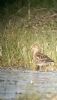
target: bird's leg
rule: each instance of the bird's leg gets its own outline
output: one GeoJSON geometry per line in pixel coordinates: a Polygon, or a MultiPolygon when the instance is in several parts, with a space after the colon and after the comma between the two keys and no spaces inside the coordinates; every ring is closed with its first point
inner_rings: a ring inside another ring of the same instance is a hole
{"type": "Polygon", "coordinates": [[[39,66],[41,72],[42,69],[42,66],[39,66]]]}
{"type": "Polygon", "coordinates": [[[36,67],[37,72],[38,71],[40,71],[40,66],[38,64],[36,67]]]}
{"type": "Polygon", "coordinates": [[[42,66],[39,66],[38,64],[37,69],[37,70],[42,71],[42,66]]]}

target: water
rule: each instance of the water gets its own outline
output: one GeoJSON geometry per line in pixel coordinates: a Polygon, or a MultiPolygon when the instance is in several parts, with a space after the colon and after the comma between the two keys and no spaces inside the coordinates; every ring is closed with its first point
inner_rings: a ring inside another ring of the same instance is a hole
{"type": "MultiPolygon", "coordinates": [[[[25,70],[26,71],[21,70],[2,70],[4,69],[0,70],[0,98],[2,98],[4,100],[14,100],[14,98],[18,95],[20,95],[27,92],[30,93],[32,93],[34,91],[42,95],[43,96],[44,94],[44,98],[46,97],[45,96],[49,94],[56,95],[57,93],[57,72],[43,72],[31,71],[27,70],[29,71],[25,70]]],[[[46,100],[47,99],[40,99],[42,100],[46,100]]],[[[57,100],[56,98],[55,100],[57,100]]]]}

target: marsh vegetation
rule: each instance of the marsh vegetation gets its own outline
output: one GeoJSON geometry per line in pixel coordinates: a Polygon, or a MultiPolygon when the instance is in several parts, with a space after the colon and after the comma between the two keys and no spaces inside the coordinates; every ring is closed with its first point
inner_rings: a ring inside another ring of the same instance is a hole
{"type": "Polygon", "coordinates": [[[29,14],[28,16],[28,10],[27,6],[23,6],[23,8],[19,8],[19,10],[15,11],[16,10],[12,11],[15,13],[10,12],[11,10],[10,11],[11,7],[12,6],[9,6],[10,8],[7,8],[8,6],[6,6],[5,12],[6,12],[3,18],[2,19],[1,17],[1,21],[0,25],[1,27],[0,31],[1,29],[0,35],[1,39],[0,40],[0,66],[10,66],[19,67],[21,66],[27,68],[33,69],[34,61],[33,63],[32,57],[31,50],[30,48],[32,44],[37,43],[39,44],[43,53],[47,55],[52,59],[55,61],[55,65],[57,65],[56,62],[57,64],[57,15],[56,11],[57,11],[55,6],[54,6],[52,1],[51,6],[49,1],[48,7],[47,5],[46,7],[47,3],[41,4],[44,2],[39,2],[39,6],[38,4],[35,8],[35,5],[38,3],[36,2],[34,6],[32,2],[31,4],[32,4],[30,8],[30,18],[28,18],[29,14]],[[8,12],[9,10],[9,14],[8,12]],[[3,19],[3,22],[2,20],[3,19]]]}

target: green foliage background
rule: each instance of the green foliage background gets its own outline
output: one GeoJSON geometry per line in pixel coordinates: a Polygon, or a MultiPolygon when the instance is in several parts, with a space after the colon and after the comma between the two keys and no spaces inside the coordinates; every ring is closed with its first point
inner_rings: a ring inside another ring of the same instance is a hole
{"type": "Polygon", "coordinates": [[[3,55],[0,55],[0,66],[14,66],[21,67],[19,66],[30,68],[32,68],[33,64],[31,50],[30,48],[32,44],[36,43],[40,44],[40,46],[43,52],[44,53],[48,55],[50,57],[56,62],[57,62],[57,0],[29,0],[31,1],[25,0],[27,1],[23,0],[8,0],[4,1],[2,0],[2,1],[0,8],[0,53],[3,55]],[[30,10],[30,19],[28,19],[28,10],[30,10]],[[28,5],[28,4],[30,1],[30,9],[28,5]]]}

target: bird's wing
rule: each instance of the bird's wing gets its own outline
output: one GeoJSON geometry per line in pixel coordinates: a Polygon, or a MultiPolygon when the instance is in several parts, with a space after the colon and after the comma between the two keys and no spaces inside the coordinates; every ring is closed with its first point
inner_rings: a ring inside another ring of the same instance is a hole
{"type": "Polygon", "coordinates": [[[49,62],[55,62],[53,60],[46,55],[45,55],[41,53],[37,53],[36,55],[36,59],[40,60],[38,61],[49,62]]]}

